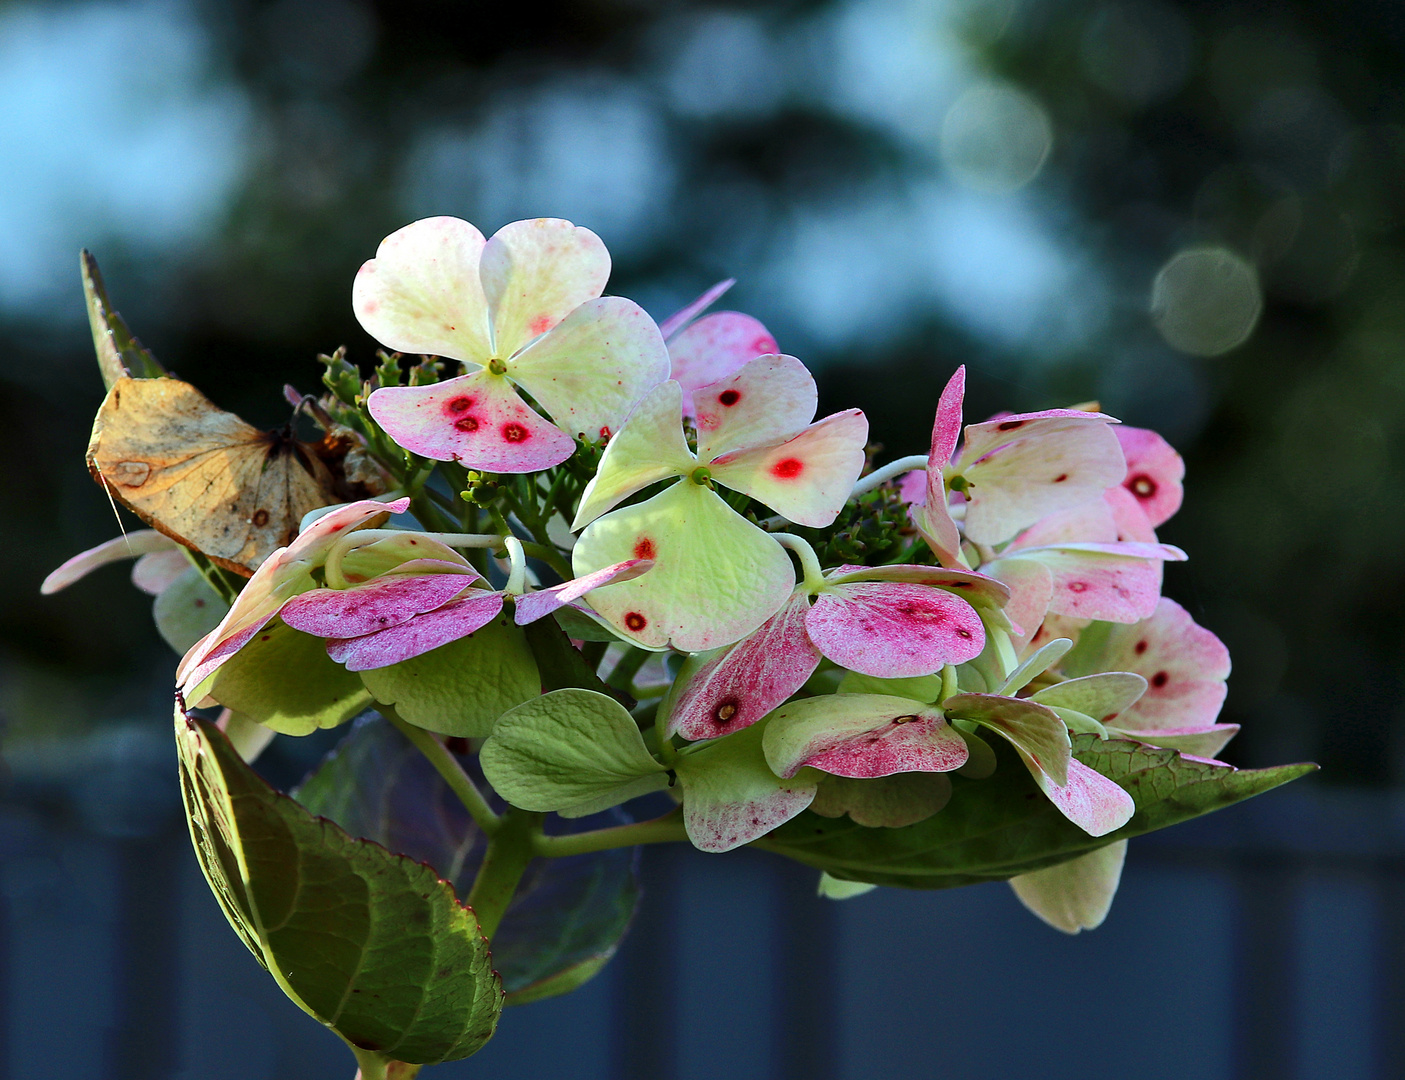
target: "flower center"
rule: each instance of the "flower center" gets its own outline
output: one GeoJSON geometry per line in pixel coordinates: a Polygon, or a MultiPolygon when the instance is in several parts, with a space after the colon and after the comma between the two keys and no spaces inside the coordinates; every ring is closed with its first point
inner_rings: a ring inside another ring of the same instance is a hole
{"type": "Polygon", "coordinates": [[[711,474],[707,467],[703,466],[699,466],[691,472],[689,478],[695,484],[701,486],[711,486],[711,474]]]}
{"type": "Polygon", "coordinates": [[[501,359],[494,357],[488,362],[488,369],[492,374],[499,375],[504,375],[507,371],[505,363],[501,359]]]}

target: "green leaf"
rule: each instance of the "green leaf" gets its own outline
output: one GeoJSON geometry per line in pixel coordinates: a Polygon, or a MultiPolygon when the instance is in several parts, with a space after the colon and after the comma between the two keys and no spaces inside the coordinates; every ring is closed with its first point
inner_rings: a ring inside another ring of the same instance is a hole
{"type": "Polygon", "coordinates": [[[196,567],[191,566],[156,597],[153,606],[153,616],[162,639],[179,655],[183,655],[198,641],[215,628],[229,609],[229,605],[219,596],[196,567]]]}
{"type": "Polygon", "coordinates": [[[580,651],[572,645],[566,631],[546,619],[539,619],[524,628],[526,639],[538,667],[542,692],[546,692],[573,687],[590,690],[610,696],[616,695],[590,666],[580,651]]]}
{"type": "Polygon", "coordinates": [[[940,813],[922,822],[900,829],[869,829],[842,819],[834,822],[806,812],[766,837],[758,845],[845,879],[919,888],[943,888],[1012,877],[1068,860],[1111,843],[1183,821],[1265,792],[1317,768],[1309,763],[1249,771],[1183,759],[1176,753],[1139,743],[1078,735],[1073,738],[1075,758],[1126,788],[1136,804],[1136,813],[1123,828],[1095,839],[1064,817],[1041,793],[1015,753],[1002,742],[997,743],[998,768],[990,778],[978,781],[954,774],[952,800],[940,813]]]}
{"type": "MultiPolygon", "coordinates": [[[[433,766],[400,732],[378,715],[363,717],[294,795],[309,811],[332,819],[352,834],[373,840],[387,848],[428,864],[466,896],[483,861],[487,839],[433,766]]],[[[615,952],[630,923],[638,901],[637,849],[619,848],[579,855],[531,861],[492,939],[493,963],[502,980],[508,1006],[569,992],[598,972],[615,952]]],[[[567,825],[572,830],[628,824],[628,816],[617,810],[567,825]]],[[[474,758],[462,757],[460,763],[473,772],[474,758]]],[[[489,796],[496,810],[504,809],[501,801],[489,796]]]]}
{"type": "Polygon", "coordinates": [[[351,719],[370,705],[370,697],[358,677],[327,657],[324,639],[297,631],[275,619],[215,672],[208,692],[216,701],[283,734],[302,736],[320,728],[333,728],[351,719]]]}
{"type": "Polygon", "coordinates": [[[943,686],[940,674],[906,678],[885,679],[846,670],[838,686],[837,694],[867,694],[906,697],[925,704],[935,703],[940,696],[943,686]]]}
{"type": "Polygon", "coordinates": [[[486,777],[497,792],[514,805],[530,811],[559,811],[568,816],[583,816],[668,785],[667,770],[649,754],[634,718],[612,697],[584,689],[566,688],[537,697],[502,716],[479,756],[486,777]]]}
{"type": "Polygon", "coordinates": [[[492,1036],[502,1004],[502,990],[476,919],[429,867],[349,835],[270,788],[251,771],[215,726],[177,711],[175,717],[183,794],[195,850],[209,884],[236,933],[294,1002],[351,1044],[390,1060],[420,1064],[463,1058],[477,1051],[492,1036]]]}
{"type": "Polygon", "coordinates": [[[393,706],[404,720],[426,730],[450,736],[476,738],[488,735],[501,714],[539,694],[541,677],[521,630],[501,615],[474,633],[414,658],[387,667],[361,672],[359,677],[376,700],[393,706]]]}
{"type": "Polygon", "coordinates": [[[158,377],[166,373],[162,367],[131,333],[119,314],[111,307],[96,260],[87,250],[80,252],[80,263],[90,324],[99,366],[106,390],[125,374],[140,378],[158,377]]]}

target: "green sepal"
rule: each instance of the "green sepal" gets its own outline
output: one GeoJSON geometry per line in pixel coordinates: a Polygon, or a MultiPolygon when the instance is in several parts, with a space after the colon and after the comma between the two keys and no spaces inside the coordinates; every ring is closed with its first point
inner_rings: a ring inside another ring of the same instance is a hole
{"type": "Polygon", "coordinates": [[[433,1063],[467,1057],[492,1036],[502,1005],[502,990],[477,920],[430,867],[348,834],[272,789],[244,764],[226,738],[209,722],[186,717],[178,707],[175,718],[183,794],[195,851],[210,886],[236,933],[294,1003],[354,1046],[387,1062],[433,1063]]]}
{"type": "Polygon", "coordinates": [[[350,720],[371,705],[371,698],[358,677],[327,657],[325,639],[297,631],[275,619],[217,670],[209,684],[208,694],[221,704],[285,735],[304,736],[320,728],[333,728],[350,720]]]}
{"type": "Polygon", "coordinates": [[[1124,827],[1095,839],[1067,819],[1043,796],[1013,749],[997,741],[998,769],[988,780],[972,780],[955,773],[952,799],[940,813],[920,823],[897,829],[872,829],[806,812],[779,828],[757,845],[844,879],[915,888],[945,888],[992,880],[1002,880],[1060,863],[1116,841],[1153,831],[1250,798],[1317,769],[1310,762],[1249,771],[1182,758],[1174,751],[1153,748],[1141,743],[1076,735],[1073,740],[1075,758],[1126,788],[1136,804],[1136,813],[1124,827]]]}
{"type": "Polygon", "coordinates": [[[119,314],[112,309],[96,260],[89,251],[80,252],[80,264],[88,315],[98,363],[105,389],[110,389],[118,379],[127,374],[137,378],[151,378],[165,375],[165,370],[154,357],[132,334],[119,314]]]}
{"type": "Polygon", "coordinates": [[[532,811],[559,811],[565,816],[584,816],[668,785],[667,770],[649,754],[637,725],[626,709],[608,695],[577,688],[565,688],[535,698],[503,715],[479,754],[484,773],[496,792],[513,805],[532,811]]]}
{"type": "Polygon", "coordinates": [[[472,634],[400,663],[359,673],[360,678],[375,700],[393,706],[405,721],[427,730],[450,736],[473,738],[488,736],[500,715],[538,695],[540,688],[539,672],[521,629],[502,615],[472,634]]]}

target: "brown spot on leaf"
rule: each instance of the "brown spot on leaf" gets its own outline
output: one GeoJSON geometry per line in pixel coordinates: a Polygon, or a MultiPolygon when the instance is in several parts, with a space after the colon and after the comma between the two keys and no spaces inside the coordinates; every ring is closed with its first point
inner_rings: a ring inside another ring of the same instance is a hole
{"type": "Polygon", "coordinates": [[[260,528],[268,524],[270,516],[267,510],[263,509],[259,509],[254,514],[251,520],[253,525],[260,528]]]}

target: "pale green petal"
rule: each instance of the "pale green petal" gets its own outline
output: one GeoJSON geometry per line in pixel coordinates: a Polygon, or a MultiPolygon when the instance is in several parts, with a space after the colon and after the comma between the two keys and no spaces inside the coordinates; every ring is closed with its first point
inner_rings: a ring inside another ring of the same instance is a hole
{"type": "Polygon", "coordinates": [[[490,310],[495,354],[505,360],[533,339],[553,328],[580,304],[600,296],[610,274],[611,259],[602,241],[590,230],[562,219],[539,218],[512,222],[499,229],[483,247],[480,266],[481,286],[490,310]]]}
{"type": "Polygon", "coordinates": [[[854,672],[846,672],[838,685],[838,693],[882,695],[905,697],[927,704],[935,703],[940,696],[942,688],[942,675],[937,674],[907,678],[886,679],[854,672]]]}
{"type": "Polygon", "coordinates": [[[1034,679],[1055,665],[1073,646],[1073,640],[1066,638],[1057,638],[1043,645],[1017,666],[999,690],[1000,694],[1013,697],[1034,679]]]}
{"type": "Polygon", "coordinates": [[[648,753],[636,722],[619,702],[601,693],[570,687],[537,697],[503,715],[480,752],[484,774],[497,792],[514,805],[527,810],[592,812],[667,785],[667,770],[648,753]]]}
{"type": "Polygon", "coordinates": [[[817,895],[834,900],[842,900],[865,894],[877,888],[879,886],[863,882],[849,881],[834,877],[822,870],[817,889],[817,895]]]}
{"type": "Polygon", "coordinates": [[[1065,725],[1050,708],[1024,700],[984,694],[961,694],[947,699],[943,704],[948,716],[971,720],[998,733],[1017,748],[1033,769],[1041,771],[1059,786],[1067,785],[1068,764],[1071,759],[1071,743],[1065,725]]]}
{"type": "Polygon", "coordinates": [[[734,512],[714,491],[686,480],[639,504],[617,510],[593,522],[581,536],[572,554],[576,576],[633,558],[653,558],[655,568],[639,578],[606,586],[587,595],[588,603],[624,637],[651,649],[671,645],[688,653],[723,647],[754,631],[783,605],[794,587],[794,572],[788,555],[776,540],[734,512]]]}
{"type": "Polygon", "coordinates": [[[1077,710],[1104,724],[1111,723],[1116,716],[1135,703],[1147,689],[1147,681],[1143,676],[1130,672],[1105,672],[1061,682],[1045,688],[1030,696],[1030,700],[1053,707],[1077,710]]]}
{"type": "Polygon", "coordinates": [[[668,477],[689,474],[698,465],[684,439],[681,417],[681,389],[675,381],[667,381],[657,386],[643,398],[620,430],[608,444],[594,476],[585,489],[571,529],[580,530],[628,496],[650,484],[668,477]]]}
{"type": "Polygon", "coordinates": [[[1015,894],[1028,909],[1051,926],[1069,934],[1097,928],[1104,921],[1119,884],[1127,849],[1127,840],[1115,842],[1072,860],[1009,879],[1015,894]]]}

